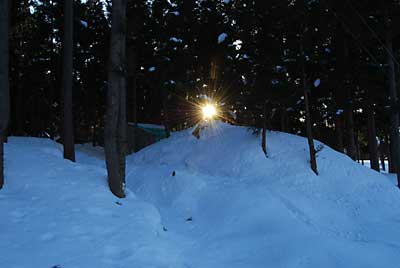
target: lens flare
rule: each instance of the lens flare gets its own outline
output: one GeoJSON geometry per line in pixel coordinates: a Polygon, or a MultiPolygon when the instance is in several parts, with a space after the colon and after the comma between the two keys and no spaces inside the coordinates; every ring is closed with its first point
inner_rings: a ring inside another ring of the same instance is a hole
{"type": "Polygon", "coordinates": [[[207,104],[202,107],[202,111],[204,119],[211,119],[217,115],[217,110],[215,106],[216,105],[211,104],[207,104]]]}

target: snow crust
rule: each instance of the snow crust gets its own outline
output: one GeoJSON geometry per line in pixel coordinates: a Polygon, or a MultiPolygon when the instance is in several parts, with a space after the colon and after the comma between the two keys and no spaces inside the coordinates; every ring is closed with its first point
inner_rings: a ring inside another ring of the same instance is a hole
{"type": "Polygon", "coordinates": [[[50,140],[29,138],[11,138],[6,147],[6,169],[7,181],[4,189],[0,191],[0,267],[93,267],[163,267],[192,268],[227,267],[231,268],[294,267],[395,267],[400,253],[400,192],[387,177],[360,165],[324,145],[317,158],[320,175],[316,177],[309,167],[307,145],[305,138],[278,132],[268,132],[268,159],[260,148],[260,139],[245,128],[216,123],[200,132],[200,140],[193,137],[190,130],[180,132],[127,158],[127,198],[119,200],[110,194],[107,187],[105,166],[101,148],[77,145],[77,164],[63,160],[61,147],[50,140]]]}

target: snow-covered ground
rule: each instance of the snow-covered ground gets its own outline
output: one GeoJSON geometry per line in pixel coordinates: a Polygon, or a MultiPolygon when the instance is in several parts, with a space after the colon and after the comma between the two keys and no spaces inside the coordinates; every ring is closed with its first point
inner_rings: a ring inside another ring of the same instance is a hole
{"type": "MultiPolygon", "coordinates": [[[[389,164],[387,160],[385,160],[385,170],[382,170],[382,166],[380,161],[379,164],[381,174],[382,173],[386,173],[387,175],[389,168],[389,164]]],[[[370,168],[371,166],[370,160],[364,160],[364,166],[365,166],[370,168]]]]}
{"type": "Polygon", "coordinates": [[[72,268],[152,268],[226,268],[305,267],[397,267],[400,254],[400,192],[387,177],[360,165],[326,146],[318,153],[319,176],[314,175],[308,165],[308,155],[306,139],[297,136],[275,132],[267,133],[268,159],[264,156],[260,147],[260,139],[244,128],[217,123],[214,127],[203,130],[199,140],[192,136],[190,130],[178,133],[127,158],[127,198],[120,200],[111,195],[107,187],[105,166],[101,149],[77,145],[77,163],[71,163],[62,159],[61,147],[50,140],[27,138],[11,138],[6,147],[6,185],[0,192],[0,268],[49,268],[53,267],[72,268]]]}

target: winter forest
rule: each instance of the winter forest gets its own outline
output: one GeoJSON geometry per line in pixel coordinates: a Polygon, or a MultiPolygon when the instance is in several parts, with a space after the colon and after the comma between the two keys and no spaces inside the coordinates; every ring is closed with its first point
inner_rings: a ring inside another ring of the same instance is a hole
{"type": "Polygon", "coordinates": [[[315,267],[394,267],[400,255],[400,103],[400,27],[400,2],[396,0],[365,1],[361,0],[72,0],[0,0],[0,218],[0,267],[74,268],[85,267],[113,268],[146,267],[202,268],[315,267]]]}

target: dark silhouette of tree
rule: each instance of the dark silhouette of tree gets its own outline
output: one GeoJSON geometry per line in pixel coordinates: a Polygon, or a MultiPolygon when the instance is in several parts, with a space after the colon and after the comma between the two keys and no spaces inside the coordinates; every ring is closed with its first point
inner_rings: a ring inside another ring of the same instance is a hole
{"type": "Polygon", "coordinates": [[[6,138],[6,132],[8,127],[9,117],[10,103],[9,86],[9,25],[10,13],[9,6],[10,2],[7,0],[3,0],[0,4],[0,190],[3,186],[4,182],[4,142],[6,138]]]}
{"type": "Polygon", "coordinates": [[[63,121],[63,134],[62,138],[64,149],[64,158],[75,161],[74,136],[73,108],[73,0],[68,1],[64,1],[64,29],[63,52],[63,121]]]}
{"type": "Polygon", "coordinates": [[[127,137],[126,96],[126,30],[126,0],[112,0],[112,21],[110,47],[110,61],[108,81],[107,104],[107,112],[105,126],[105,151],[109,185],[112,193],[121,198],[125,197],[124,189],[125,179],[125,162],[127,137]]]}
{"type": "MultiPolygon", "coordinates": [[[[395,61],[393,48],[392,25],[391,20],[389,17],[389,7],[390,9],[389,1],[384,1],[384,12],[385,34],[385,49],[387,57],[387,62],[388,66],[387,71],[389,85],[388,86],[388,93],[390,104],[393,107],[397,106],[398,102],[399,102],[398,91],[396,84],[396,80],[395,61]]],[[[397,174],[398,184],[399,189],[400,187],[400,139],[399,126],[400,128],[399,119],[399,109],[391,109],[390,118],[389,128],[390,142],[390,146],[393,169],[397,174]]]]}
{"type": "Polygon", "coordinates": [[[308,83],[308,79],[307,74],[305,68],[305,54],[303,40],[307,30],[303,27],[303,33],[300,33],[300,55],[301,59],[300,60],[302,76],[302,80],[304,93],[305,117],[306,123],[306,134],[308,142],[310,158],[310,166],[314,173],[318,175],[318,172],[316,158],[316,150],[315,150],[313,134],[312,129],[312,123],[309,98],[310,90],[308,83]]]}

